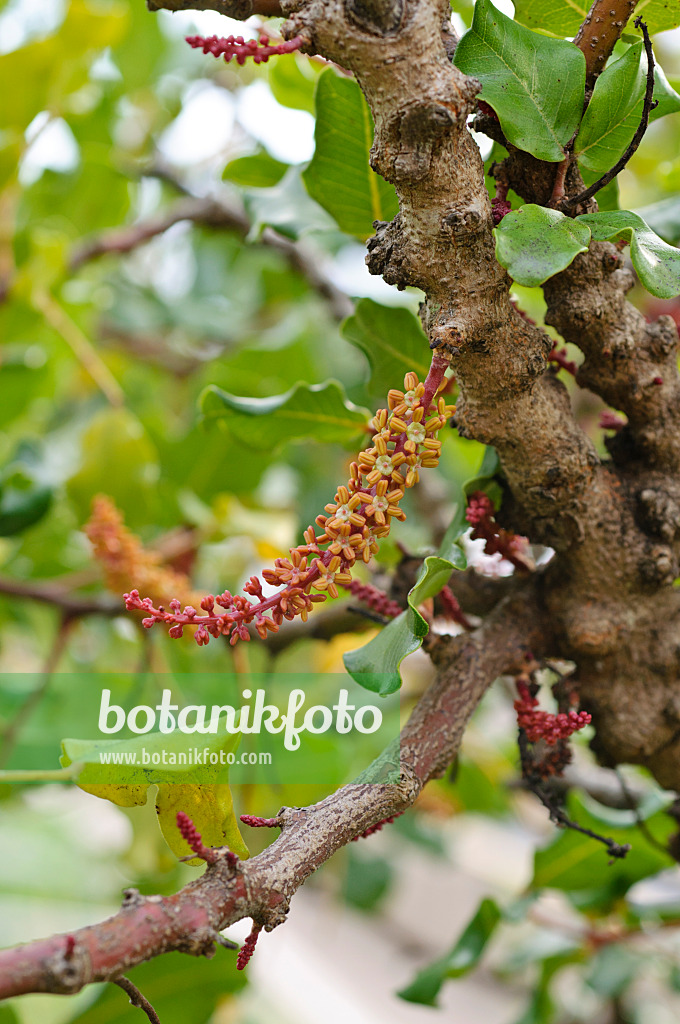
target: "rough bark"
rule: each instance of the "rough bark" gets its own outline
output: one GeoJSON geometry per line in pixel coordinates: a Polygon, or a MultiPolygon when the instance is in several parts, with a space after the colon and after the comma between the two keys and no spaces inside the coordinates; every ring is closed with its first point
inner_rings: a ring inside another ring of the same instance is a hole
{"type": "Polygon", "coordinates": [[[398,752],[401,781],[390,786],[363,780],[344,787],[313,807],[281,809],[281,836],[260,855],[232,866],[224,851],[201,877],[171,897],[145,896],[128,889],[120,913],[102,923],[0,952],[0,999],[35,992],[75,993],[91,982],[113,980],[137,964],[169,951],[212,956],[220,930],[247,916],[269,931],[285,921],[292,896],[308,877],[336,851],[371,826],[410,807],[428,779],[441,775],[455,756],[467,722],[489,685],[500,674],[515,667],[531,646],[540,652],[547,632],[533,581],[505,601],[473,635],[436,639],[429,647],[438,669],[437,678],[415,708],[400,738],[398,752]]]}

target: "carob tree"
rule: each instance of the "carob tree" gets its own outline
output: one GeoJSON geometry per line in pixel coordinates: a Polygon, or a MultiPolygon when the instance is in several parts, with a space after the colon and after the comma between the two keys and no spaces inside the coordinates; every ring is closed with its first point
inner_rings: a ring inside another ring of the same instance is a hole
{"type": "MultiPolygon", "coordinates": [[[[411,373],[372,422],[373,446],[358,455],[349,479],[299,546],[264,577],[280,589],[268,598],[254,577],[243,594],[203,598],[200,611],[166,593],[163,606],[134,590],[127,597],[129,608],[145,611],[145,626],[166,622],[173,637],[193,629],[200,645],[220,635],[247,641],[253,627],[264,639],[344,585],[385,621],[400,613],[398,586],[390,598],[351,578],[354,562],[369,560],[393,518],[403,518],[398,501],[439,454],[437,433],[451,416],[459,433],[493,447],[499,457],[494,491],[481,482],[451,538],[454,543],[467,527],[515,566],[513,578],[475,584],[468,573],[454,573],[447,587],[427,591],[427,571],[411,594],[412,609],[438,589],[444,612],[464,629],[458,636],[428,634],[424,642],[437,674],[400,736],[400,783],[376,786],[360,779],[312,807],[283,809],[272,819],[244,819],[248,825],[278,827],[282,834],[263,853],[244,862],[225,848],[207,848],[187,815],[178,815],[180,834],[207,866],[205,874],[172,897],[146,897],[130,890],[119,914],[100,924],[0,953],[0,997],[36,992],[74,993],[93,981],[119,981],[127,968],[171,950],[211,956],[225,926],[252,917],[254,928],[238,959],[245,967],[259,933],[283,923],[296,889],[335,851],[409,808],[427,781],[444,773],[455,756],[469,718],[491,683],[502,673],[516,676],[523,772],[559,824],[571,824],[544,787],[569,759],[567,738],[593,718],[596,754],[605,765],[644,764],[667,789],[680,789],[680,596],[673,583],[680,574],[680,384],[675,323],[667,315],[649,323],[625,298],[636,279],[621,250],[629,242],[632,263],[643,285],[662,298],[680,293],[680,256],[632,212],[597,208],[597,195],[630,158],[655,112],[666,113],[675,95],[655,69],[646,24],[635,21],[641,35],[614,61],[610,59],[635,9],[632,0],[596,0],[573,42],[531,32],[479,0],[471,29],[459,42],[451,26],[449,4],[440,0],[282,0],[148,0],[151,10],[211,9],[238,19],[284,15],[283,42],[191,37],[190,45],[241,63],[298,50],[325,58],[356,77],[376,125],[370,166],[397,190],[400,211],[391,222],[376,222],[366,258],[370,270],[392,285],[422,289],[421,319],[434,355],[426,382],[411,373]],[[549,366],[556,361],[627,420],[607,414],[609,458],[603,458],[575,419],[567,389],[549,366]],[[511,281],[544,287],[548,323],[584,354],[578,369],[510,298],[511,281]],[[561,691],[559,715],[538,711],[534,674],[546,660],[575,663],[577,676],[561,691]],[[496,198],[489,197],[480,151],[469,130],[471,124],[506,150],[494,167],[496,198]],[[622,129],[608,147],[623,79],[631,83],[622,129]],[[554,552],[537,571],[521,536],[554,552]],[[440,394],[450,366],[459,391],[455,412],[440,394]]],[[[133,230],[74,257],[76,261],[139,244],[133,230]]],[[[347,301],[311,267],[308,274],[343,317],[347,301]]],[[[183,216],[229,220],[230,212],[196,202],[183,216]]],[[[301,258],[287,239],[269,238],[294,263],[301,258]]],[[[154,1013],[126,980],[133,1002],[154,1013]]],[[[625,856],[626,848],[608,841],[613,857],[625,856]]]]}

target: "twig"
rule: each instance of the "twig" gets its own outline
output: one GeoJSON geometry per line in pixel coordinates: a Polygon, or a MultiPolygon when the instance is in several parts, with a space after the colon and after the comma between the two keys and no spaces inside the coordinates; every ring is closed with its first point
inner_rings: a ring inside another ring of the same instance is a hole
{"type": "Polygon", "coordinates": [[[35,708],[40,702],[47,691],[54,673],[65,648],[71,626],[74,620],[72,615],[63,611],[58,628],[44,664],[40,683],[28,696],[13,719],[7,725],[2,734],[2,749],[0,753],[0,768],[4,768],[11,756],[20,730],[35,708]]]}
{"type": "MultiPolygon", "coordinates": [[[[171,185],[185,197],[167,211],[127,228],[109,231],[84,242],[74,250],[70,263],[71,269],[75,271],[87,262],[107,253],[126,253],[164,232],[177,223],[184,221],[203,224],[218,229],[232,230],[245,239],[252,225],[246,215],[238,208],[221,199],[203,198],[192,195],[167,167],[154,167],[145,173],[149,176],[157,177],[171,185]]],[[[315,291],[326,300],[335,319],[343,320],[353,312],[354,305],[349,296],[338,288],[320,270],[317,257],[300,242],[292,241],[270,227],[265,227],[257,242],[279,252],[294,270],[301,274],[315,291]]]]}
{"type": "Polygon", "coordinates": [[[108,617],[124,614],[124,606],[122,600],[105,595],[89,597],[73,594],[61,587],[46,583],[25,583],[0,576],[0,595],[4,594],[22,599],[34,600],[60,608],[69,618],[77,618],[92,615],[100,615],[108,617]]]}
{"type": "Polygon", "coordinates": [[[572,820],[563,809],[548,792],[543,781],[533,776],[531,770],[532,760],[528,745],[528,740],[525,731],[520,728],[518,742],[523,774],[527,787],[540,801],[549,812],[550,820],[561,827],[576,831],[603,844],[606,848],[612,860],[625,858],[631,848],[630,844],[618,844],[613,839],[602,836],[572,820]]]}
{"type": "Polygon", "coordinates": [[[130,1004],[141,1009],[147,1016],[151,1024],[161,1024],[159,1016],[152,1005],[134,984],[125,976],[114,979],[111,982],[121,988],[129,997],[130,1004]]]}
{"type": "Polygon", "coordinates": [[[83,331],[47,291],[38,289],[33,294],[33,303],[37,311],[41,313],[47,323],[63,338],[85,370],[112,406],[119,407],[123,405],[125,399],[124,392],[83,331]]]}
{"type": "Polygon", "coordinates": [[[631,142],[624,153],[614,166],[600,178],[585,190],[574,197],[565,199],[560,206],[562,210],[579,205],[589,199],[613,180],[623,169],[636,151],[648,127],[650,113],[656,104],[653,100],[654,80],[654,69],[655,65],[651,42],[646,24],[638,17],[634,23],[643,33],[644,45],[647,58],[647,65],[646,88],[641,119],[631,142]]]}

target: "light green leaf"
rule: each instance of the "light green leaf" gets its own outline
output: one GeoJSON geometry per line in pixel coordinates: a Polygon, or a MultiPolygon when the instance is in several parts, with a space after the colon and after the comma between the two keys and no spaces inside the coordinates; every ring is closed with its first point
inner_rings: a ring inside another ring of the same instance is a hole
{"type": "MultiPolygon", "coordinates": [[[[151,757],[154,753],[184,755],[196,745],[191,735],[176,732],[168,734],[151,733],[126,739],[106,740],[63,739],[60,761],[63,767],[75,766],[77,773],[72,778],[83,791],[125,807],[146,805],[148,786],[157,785],[156,808],[159,825],[168,845],[179,858],[192,853],[176,827],[176,813],[183,810],[193,821],[207,846],[227,846],[240,857],[247,858],[249,854],[238,828],[229,785],[223,780],[229,769],[222,766],[204,765],[187,768],[185,764],[168,764],[166,760],[161,767],[145,766],[142,759],[145,753],[151,757]],[[102,764],[101,754],[125,755],[135,759],[131,764],[102,764]]],[[[207,737],[204,745],[212,751],[234,752],[240,739],[238,735],[207,737]]],[[[197,858],[192,863],[201,863],[197,858]]]]}
{"type": "Polygon", "coordinates": [[[384,402],[388,391],[402,375],[412,370],[424,379],[427,375],[430,359],[428,340],[418,318],[407,309],[380,305],[367,297],[357,303],[354,314],[345,320],[341,328],[343,336],[365,354],[371,366],[371,375],[368,387],[370,396],[378,402],[384,402]]]}
{"type": "Polygon", "coordinates": [[[310,437],[322,442],[335,442],[351,446],[362,435],[370,416],[369,412],[356,406],[347,399],[341,385],[333,380],[317,385],[297,384],[283,394],[265,398],[249,398],[232,395],[215,386],[210,386],[204,391],[200,402],[203,421],[207,424],[217,424],[250,448],[260,451],[270,451],[291,440],[310,437]]]}
{"type": "Polygon", "coordinates": [[[532,204],[528,204],[508,213],[494,230],[496,241],[496,258],[517,283],[530,287],[539,285],[568,266],[578,253],[587,251],[590,237],[590,233],[587,227],[557,211],[532,204]]]}
{"type": "Polygon", "coordinates": [[[302,177],[310,195],[333,216],[342,230],[363,240],[372,234],[374,220],[391,220],[399,210],[395,188],[370,169],[369,156],[374,130],[369,108],[358,85],[354,80],[337,74],[329,67],[319,78],[316,95],[315,154],[302,177]]]}
{"type": "Polygon", "coordinates": [[[650,228],[667,242],[673,245],[680,243],[680,194],[676,194],[645,207],[639,208],[634,212],[647,223],[650,228]]]}
{"type": "Polygon", "coordinates": [[[671,114],[680,112],[680,96],[671,85],[662,69],[657,63],[654,70],[655,81],[653,97],[657,102],[657,106],[650,112],[650,123],[664,116],[671,114]]]}
{"type": "Polygon", "coordinates": [[[482,901],[477,911],[449,953],[420,971],[411,984],[397,994],[404,1000],[425,1005],[437,1006],[437,997],[445,980],[460,977],[470,972],[478,963],[488,942],[493,934],[501,919],[501,912],[495,901],[487,898],[482,901]]]}
{"type": "Polygon", "coordinates": [[[288,169],[288,165],[272,157],[265,149],[257,153],[232,160],[225,167],[222,175],[223,179],[248,188],[269,188],[278,184],[288,169]]]}
{"type": "Polygon", "coordinates": [[[160,471],[157,451],[139,419],[130,411],[124,408],[107,408],[96,414],[81,438],[81,465],[67,483],[67,493],[76,506],[80,518],[85,519],[89,514],[92,498],[99,493],[108,494],[124,514],[127,522],[133,526],[147,523],[157,500],[157,487],[160,471]]]}
{"type": "Polygon", "coordinates": [[[399,667],[405,657],[419,649],[429,630],[428,624],[418,610],[418,606],[441,591],[448,581],[455,566],[453,561],[429,555],[424,561],[416,583],[408,595],[408,608],[383,628],[378,635],[362,647],[346,653],[343,658],[347,671],[360,685],[383,696],[394,692],[400,688],[401,682],[399,667]]]}
{"type": "Polygon", "coordinates": [[[495,8],[489,0],[478,0],[471,29],[463,37],[456,50],[454,62],[463,72],[480,80],[482,84],[482,97],[497,113],[508,142],[544,161],[558,162],[564,158],[564,146],[571,138],[581,118],[585,89],[585,59],[580,50],[566,41],[550,39],[518,25],[495,8]]]}
{"type": "Polygon", "coordinates": [[[316,65],[306,57],[298,53],[294,53],[277,60],[270,61],[268,65],[268,83],[274,97],[283,106],[307,111],[313,115],[315,111],[315,88],[319,72],[319,64],[316,65]]]}
{"type": "MultiPolygon", "coordinates": [[[[515,19],[521,24],[533,29],[549,32],[560,37],[575,36],[591,5],[580,0],[517,0],[515,7],[515,19]]],[[[680,26],[680,0],[644,0],[636,5],[635,14],[642,16],[652,34],[680,26]]]]}
{"type": "Polygon", "coordinates": [[[668,299],[680,295],[680,250],[667,244],[653,232],[641,217],[630,211],[610,211],[583,215],[576,218],[591,229],[593,240],[623,240],[629,243],[632,263],[644,287],[652,294],[660,298],[668,299]]]}

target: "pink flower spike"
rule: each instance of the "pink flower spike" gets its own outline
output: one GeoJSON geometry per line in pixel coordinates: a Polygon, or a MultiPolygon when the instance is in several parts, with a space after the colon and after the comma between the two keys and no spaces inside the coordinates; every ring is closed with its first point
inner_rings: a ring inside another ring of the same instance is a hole
{"type": "Polygon", "coordinates": [[[177,826],[183,838],[192,850],[195,855],[209,864],[214,863],[217,858],[217,854],[215,850],[204,846],[201,835],[197,830],[191,818],[185,813],[181,811],[177,813],[176,820],[177,826]]]}
{"type": "Polygon", "coordinates": [[[253,924],[252,930],[246,939],[238,954],[236,968],[238,970],[244,970],[253,955],[261,929],[261,926],[253,924]]]}
{"type": "Polygon", "coordinates": [[[255,828],[268,827],[280,827],[280,820],[277,818],[266,818],[245,814],[240,816],[240,820],[245,824],[255,828]]]}
{"type": "Polygon", "coordinates": [[[256,63],[267,62],[270,56],[291,53],[299,49],[304,41],[299,35],[288,41],[273,44],[267,36],[261,36],[259,40],[252,39],[247,41],[241,36],[232,36],[226,37],[220,37],[214,36],[206,38],[199,36],[192,36],[186,37],[186,42],[194,48],[201,49],[205,54],[210,53],[216,58],[223,56],[227,64],[234,56],[239,65],[243,65],[248,57],[252,57],[256,63]]]}

